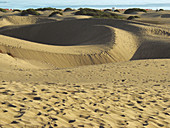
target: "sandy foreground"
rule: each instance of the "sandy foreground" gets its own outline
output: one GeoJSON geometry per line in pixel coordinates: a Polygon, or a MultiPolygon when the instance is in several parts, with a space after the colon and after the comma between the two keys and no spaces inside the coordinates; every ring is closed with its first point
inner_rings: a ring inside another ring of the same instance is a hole
{"type": "MultiPolygon", "coordinates": [[[[146,14],[142,13],[132,14],[141,16],[141,18],[134,20],[93,19],[88,16],[76,16],[70,12],[65,12],[63,16],[58,16],[50,18],[46,17],[52,12],[44,11],[39,17],[31,16],[19,16],[17,12],[0,13],[0,45],[0,127],[5,128],[40,128],[38,127],[51,128],[55,127],[62,128],[78,128],[82,127],[89,128],[161,128],[170,128],[170,38],[170,11],[159,12],[151,11],[146,14]]],[[[130,16],[119,13],[123,16],[130,16]]]]}

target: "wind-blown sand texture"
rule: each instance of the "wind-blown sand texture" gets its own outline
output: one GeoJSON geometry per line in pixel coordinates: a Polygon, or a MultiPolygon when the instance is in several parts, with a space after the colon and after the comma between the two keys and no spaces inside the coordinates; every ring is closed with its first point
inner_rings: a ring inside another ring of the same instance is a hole
{"type": "Polygon", "coordinates": [[[147,14],[139,13],[142,19],[131,21],[127,20],[105,19],[93,19],[87,16],[76,16],[72,13],[66,12],[60,18],[56,17],[48,18],[47,16],[49,12],[41,12],[41,16],[37,17],[33,16],[19,16],[10,12],[3,15],[0,21],[0,110],[0,127],[4,128],[39,127],[50,128],[54,127],[65,128],[79,127],[92,128],[157,128],[161,127],[166,128],[170,127],[170,38],[170,25],[167,23],[169,11],[161,12],[161,23],[157,24],[152,24],[147,22],[156,16],[155,12],[150,12],[147,14]]]}

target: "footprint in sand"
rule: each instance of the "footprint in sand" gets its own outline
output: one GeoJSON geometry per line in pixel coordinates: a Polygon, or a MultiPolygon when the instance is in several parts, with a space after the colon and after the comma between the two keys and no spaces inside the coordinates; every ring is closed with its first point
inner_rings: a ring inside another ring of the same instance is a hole
{"type": "Polygon", "coordinates": [[[14,121],[12,121],[11,124],[18,124],[20,122],[14,121]]]}
{"type": "Polygon", "coordinates": [[[14,104],[9,104],[8,107],[12,107],[16,108],[18,106],[12,105],[14,104]]]}

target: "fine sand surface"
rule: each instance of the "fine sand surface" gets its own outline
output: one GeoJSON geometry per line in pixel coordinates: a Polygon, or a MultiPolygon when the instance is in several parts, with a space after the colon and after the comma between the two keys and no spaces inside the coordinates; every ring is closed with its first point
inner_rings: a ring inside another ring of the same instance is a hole
{"type": "Polygon", "coordinates": [[[120,15],[127,17],[131,15],[137,15],[142,17],[131,21],[127,20],[105,19],[94,19],[88,16],[78,16],[74,15],[74,11],[68,12],[64,12],[63,16],[46,17],[52,12],[50,11],[39,12],[42,16],[19,16],[18,12],[13,13],[9,11],[6,13],[0,13],[0,48],[0,127],[5,128],[37,128],[41,127],[48,128],[81,128],[79,127],[91,128],[170,128],[170,47],[170,28],[169,19],[170,11],[159,12],[151,11],[147,13],[125,14],[120,13],[120,15]]]}

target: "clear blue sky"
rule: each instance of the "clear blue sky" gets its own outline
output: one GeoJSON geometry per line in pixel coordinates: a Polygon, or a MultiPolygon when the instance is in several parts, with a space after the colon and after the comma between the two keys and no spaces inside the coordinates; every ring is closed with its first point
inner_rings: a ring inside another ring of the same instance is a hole
{"type": "MultiPolygon", "coordinates": [[[[85,7],[93,7],[91,6],[90,5],[108,5],[118,7],[115,5],[132,5],[135,7],[134,5],[138,4],[139,5],[152,4],[156,4],[158,5],[156,7],[152,7],[155,9],[160,8],[162,8],[170,10],[170,0],[0,0],[0,7],[3,8],[15,8],[22,9],[31,8],[48,7],[59,7],[63,6],[63,8],[73,6],[79,5],[77,6],[81,7],[81,4],[84,8],[84,5],[89,5],[85,7]],[[157,3],[161,3],[165,5],[163,6],[160,4],[157,3]]],[[[127,6],[126,7],[129,7],[127,8],[132,7],[132,6],[127,6]]],[[[124,8],[125,7],[125,6],[122,7],[124,8]]],[[[147,5],[146,8],[148,7],[147,5]]],[[[108,9],[108,6],[107,7],[108,9]]]]}
{"type": "Polygon", "coordinates": [[[101,5],[105,4],[103,5],[113,4],[111,5],[116,4],[141,4],[156,3],[170,3],[170,0],[0,0],[0,2],[6,1],[7,2],[11,3],[15,3],[15,4],[20,2],[29,3],[36,4],[40,3],[38,4],[43,4],[48,3],[46,4],[52,3],[62,5],[83,5],[81,4],[86,5],[84,4],[91,5],[101,5]]]}

